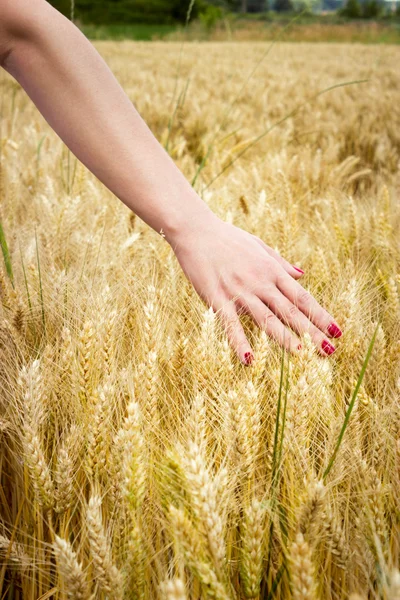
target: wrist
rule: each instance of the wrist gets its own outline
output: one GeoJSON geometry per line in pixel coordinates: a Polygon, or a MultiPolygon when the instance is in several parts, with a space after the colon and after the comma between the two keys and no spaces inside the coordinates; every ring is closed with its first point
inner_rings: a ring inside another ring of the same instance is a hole
{"type": "Polygon", "coordinates": [[[165,225],[162,233],[166,240],[171,246],[174,251],[179,247],[185,246],[199,236],[208,232],[215,227],[222,221],[219,218],[197,194],[193,191],[193,201],[188,200],[186,204],[187,209],[181,207],[179,214],[173,215],[165,225]]]}

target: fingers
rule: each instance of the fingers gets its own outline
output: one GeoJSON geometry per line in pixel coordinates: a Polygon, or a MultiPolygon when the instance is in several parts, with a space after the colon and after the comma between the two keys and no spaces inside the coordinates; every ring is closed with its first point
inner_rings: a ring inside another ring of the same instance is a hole
{"type": "Polygon", "coordinates": [[[235,304],[231,301],[226,300],[216,312],[216,313],[222,324],[226,333],[230,345],[237,355],[243,364],[247,365],[251,364],[254,358],[254,354],[245,334],[236,310],[235,304]]]}
{"type": "Polygon", "coordinates": [[[289,275],[295,279],[299,279],[305,272],[301,269],[291,264],[285,259],[276,251],[264,243],[261,239],[256,236],[253,236],[260,245],[265,249],[267,253],[275,259],[285,270],[289,275]]]}
{"type": "Polygon", "coordinates": [[[313,342],[320,352],[324,355],[333,353],[335,349],[333,345],[327,340],[325,334],[312,323],[300,309],[278,290],[274,294],[264,298],[273,313],[300,335],[308,332],[313,342]]]}
{"type": "Polygon", "coordinates": [[[277,277],[276,283],[277,287],[287,299],[305,314],[311,322],[325,334],[331,337],[337,338],[341,336],[342,332],[332,316],[323,308],[319,304],[312,295],[308,292],[297,282],[292,279],[286,272],[282,271],[277,277]]]}
{"type": "Polygon", "coordinates": [[[245,334],[237,311],[237,307],[244,308],[247,313],[250,314],[258,326],[266,332],[268,336],[272,338],[287,350],[291,352],[298,352],[301,347],[300,340],[295,334],[285,327],[283,323],[278,318],[260,299],[255,296],[242,296],[236,300],[236,305],[231,301],[225,301],[219,309],[214,306],[217,315],[220,319],[228,338],[229,343],[243,364],[247,365],[251,364],[254,358],[254,354],[245,334]]]}
{"type": "Polygon", "coordinates": [[[260,299],[255,296],[242,296],[236,301],[239,306],[244,308],[252,317],[258,326],[262,329],[272,338],[291,352],[297,352],[301,346],[299,338],[295,334],[285,327],[283,323],[260,299]]]}

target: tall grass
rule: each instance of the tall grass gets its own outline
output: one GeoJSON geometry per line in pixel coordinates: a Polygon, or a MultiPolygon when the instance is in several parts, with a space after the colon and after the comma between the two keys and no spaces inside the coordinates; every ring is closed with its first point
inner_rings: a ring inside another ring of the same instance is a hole
{"type": "Polygon", "coordinates": [[[352,599],[395,600],[399,597],[400,399],[400,253],[397,234],[399,227],[400,94],[397,83],[399,52],[396,47],[277,45],[264,63],[265,44],[187,44],[182,55],[178,44],[97,42],[97,46],[148,123],[190,181],[208,156],[197,177],[203,198],[220,217],[253,232],[306,271],[302,282],[335,317],[344,331],[332,358],[320,358],[306,333],[299,356],[287,356],[245,314],[241,319],[256,353],[252,367],[243,366],[230,349],[219,323],[187,282],[169,245],[115,198],[79,163],[64,170],[65,147],[9,75],[1,73],[0,90],[2,96],[0,321],[0,435],[2,443],[0,467],[0,595],[21,600],[36,598],[181,600],[218,599],[352,599]],[[170,122],[178,63],[182,79],[191,81],[170,122]],[[310,107],[306,100],[326,88],[362,78],[370,81],[318,96],[310,107]],[[260,66],[245,88],[243,82],[258,60],[260,66]],[[282,119],[281,125],[251,145],[261,134],[282,119]],[[132,54],[137,65],[133,78],[132,54]]]}

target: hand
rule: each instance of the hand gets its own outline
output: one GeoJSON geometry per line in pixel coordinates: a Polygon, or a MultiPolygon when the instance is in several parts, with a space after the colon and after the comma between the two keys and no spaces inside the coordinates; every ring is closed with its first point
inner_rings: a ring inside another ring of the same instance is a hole
{"type": "Polygon", "coordinates": [[[328,356],[336,350],[326,336],[340,337],[342,333],[332,317],[296,280],[303,274],[257,237],[233,225],[220,220],[213,213],[205,226],[198,227],[195,232],[183,232],[173,250],[185,274],[199,295],[214,311],[221,320],[231,346],[244,364],[251,364],[254,356],[239,319],[239,313],[247,313],[272,338],[291,352],[299,352],[301,345],[298,335],[308,332],[321,355],[328,356]]]}

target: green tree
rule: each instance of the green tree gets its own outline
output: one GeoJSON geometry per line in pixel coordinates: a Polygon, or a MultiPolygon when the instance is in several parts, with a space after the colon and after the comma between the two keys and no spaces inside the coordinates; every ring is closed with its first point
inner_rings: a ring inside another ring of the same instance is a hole
{"type": "Polygon", "coordinates": [[[221,18],[222,18],[223,14],[222,9],[218,6],[212,5],[208,5],[200,12],[199,16],[200,20],[203,24],[208,30],[212,29],[221,18]]]}
{"type": "MultiPolygon", "coordinates": [[[[185,22],[190,0],[79,0],[75,0],[75,18],[79,19],[83,22],[96,24],[113,23],[162,23],[185,22]]],[[[69,18],[71,11],[71,4],[70,0],[50,0],[51,4],[69,18]]],[[[192,18],[197,18],[200,5],[206,4],[205,0],[196,0],[193,7],[192,14],[192,18]]]]}
{"type": "Polygon", "coordinates": [[[364,2],[362,9],[362,15],[363,17],[368,19],[372,19],[376,18],[380,16],[382,11],[382,7],[378,0],[368,0],[364,2]]]}
{"type": "Polygon", "coordinates": [[[275,11],[280,12],[292,11],[294,7],[293,8],[293,4],[291,0],[275,0],[273,7],[275,11]]]}
{"type": "Polygon", "coordinates": [[[361,16],[361,8],[360,4],[358,0],[347,0],[347,2],[345,6],[341,9],[340,14],[349,18],[360,18],[361,16]]]}

